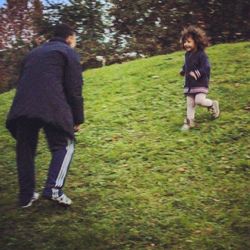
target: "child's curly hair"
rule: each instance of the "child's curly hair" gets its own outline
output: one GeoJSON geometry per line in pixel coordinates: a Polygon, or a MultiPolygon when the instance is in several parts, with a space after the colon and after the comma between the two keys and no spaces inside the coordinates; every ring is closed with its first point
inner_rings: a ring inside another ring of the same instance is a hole
{"type": "Polygon", "coordinates": [[[207,37],[205,32],[201,28],[197,27],[191,25],[183,29],[183,30],[181,33],[180,43],[184,49],[184,44],[185,40],[189,38],[190,37],[192,38],[197,46],[197,48],[203,50],[207,47],[208,47],[209,43],[208,37],[207,37]]]}

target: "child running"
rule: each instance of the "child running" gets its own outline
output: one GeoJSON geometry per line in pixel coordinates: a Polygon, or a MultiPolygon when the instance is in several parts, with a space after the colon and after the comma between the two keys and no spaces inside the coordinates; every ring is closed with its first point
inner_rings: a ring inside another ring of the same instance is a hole
{"type": "Polygon", "coordinates": [[[185,62],[180,74],[185,77],[184,93],[186,97],[187,107],[187,112],[185,120],[181,130],[186,131],[195,126],[195,109],[196,105],[207,107],[211,111],[213,118],[218,118],[220,113],[219,108],[219,102],[215,100],[207,99],[209,81],[210,75],[210,66],[207,55],[204,50],[208,45],[208,39],[204,31],[197,27],[193,26],[189,26],[182,31],[180,41],[184,50],[186,51],[185,56],[185,62]]]}

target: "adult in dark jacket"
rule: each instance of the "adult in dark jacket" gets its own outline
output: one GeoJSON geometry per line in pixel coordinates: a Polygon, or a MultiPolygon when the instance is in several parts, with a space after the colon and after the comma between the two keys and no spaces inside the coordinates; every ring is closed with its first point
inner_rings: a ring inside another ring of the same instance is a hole
{"type": "Polygon", "coordinates": [[[38,199],[39,194],[35,192],[35,170],[34,161],[39,131],[42,127],[45,132],[49,147],[52,154],[52,158],[49,169],[47,181],[43,192],[43,196],[64,205],[69,205],[73,202],[64,194],[62,190],[74,150],[74,131],[80,130],[80,124],[84,122],[82,87],[83,83],[81,67],[79,58],[77,54],[73,49],[76,44],[76,39],[74,30],[66,24],[60,24],[55,27],[54,36],[50,41],[34,49],[24,58],[15,96],[6,122],[6,126],[17,141],[16,151],[17,157],[17,166],[20,190],[19,197],[20,207],[30,207],[34,201],[38,199]]]}

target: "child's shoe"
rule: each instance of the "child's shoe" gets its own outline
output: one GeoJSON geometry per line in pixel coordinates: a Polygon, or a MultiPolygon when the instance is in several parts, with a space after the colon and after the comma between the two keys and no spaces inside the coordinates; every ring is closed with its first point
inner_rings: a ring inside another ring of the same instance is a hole
{"type": "Polygon", "coordinates": [[[215,102],[214,100],[212,106],[208,108],[209,110],[209,112],[210,110],[214,119],[215,117],[215,119],[219,117],[220,113],[219,104],[219,102],[215,100],[215,102]]]}
{"type": "Polygon", "coordinates": [[[30,201],[25,204],[21,204],[21,208],[27,208],[31,206],[32,206],[33,202],[34,202],[39,199],[39,195],[40,197],[39,193],[35,192],[34,192],[32,197],[31,197],[30,201]]]}
{"type": "Polygon", "coordinates": [[[194,120],[186,118],[185,120],[184,118],[184,123],[181,129],[181,131],[186,131],[190,129],[195,127],[195,123],[194,120]]]}

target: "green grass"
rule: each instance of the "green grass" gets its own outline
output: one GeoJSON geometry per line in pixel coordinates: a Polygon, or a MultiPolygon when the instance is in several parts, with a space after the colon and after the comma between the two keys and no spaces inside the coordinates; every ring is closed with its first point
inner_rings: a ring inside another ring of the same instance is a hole
{"type": "MultiPolygon", "coordinates": [[[[74,203],[70,209],[63,209],[42,199],[29,209],[21,211],[15,203],[18,190],[15,160],[15,142],[3,126],[14,92],[5,93],[0,96],[0,174],[0,230],[1,234],[0,249],[27,249],[104,250],[108,249],[121,250],[125,249],[144,250],[162,249],[205,250],[250,250],[249,238],[250,234],[249,163],[249,122],[250,42],[216,45],[207,50],[212,66],[212,77],[209,98],[219,99],[222,111],[220,119],[212,121],[206,109],[198,108],[197,117],[198,127],[187,133],[180,132],[185,113],[185,100],[182,94],[182,78],[177,74],[183,63],[183,52],[149,58],[87,71],[85,75],[85,91],[86,121],[77,137],[76,150],[64,191],[73,199],[74,203]]],[[[42,133],[37,155],[37,189],[41,192],[46,176],[50,156],[42,133]]]]}

